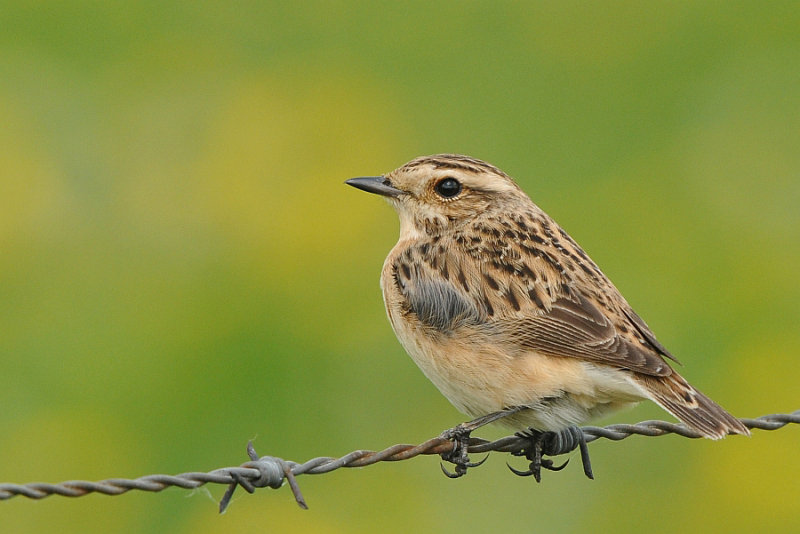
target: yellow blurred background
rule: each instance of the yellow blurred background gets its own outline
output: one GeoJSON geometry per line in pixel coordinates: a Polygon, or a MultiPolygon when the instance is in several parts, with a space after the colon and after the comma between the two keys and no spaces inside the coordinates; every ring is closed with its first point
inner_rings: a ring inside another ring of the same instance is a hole
{"type": "MultiPolygon", "coordinates": [[[[382,260],[395,241],[399,223],[386,204],[343,185],[346,178],[385,173],[417,155],[459,151],[499,165],[585,247],[684,366],[684,375],[741,418],[798,409],[800,337],[800,5],[796,2],[437,2],[7,2],[0,13],[0,482],[63,481],[207,470],[246,462],[245,444],[254,438],[257,452],[297,460],[425,440],[463,419],[419,372],[394,338],[383,312],[378,280],[382,260]]],[[[0,504],[1,532],[328,532],[489,531],[739,532],[796,530],[800,508],[800,427],[717,442],[642,437],[590,445],[597,480],[585,480],[576,457],[563,473],[545,472],[542,485],[510,475],[500,454],[458,481],[442,477],[436,457],[299,478],[311,510],[300,511],[287,489],[238,492],[226,516],[215,512],[224,487],[36,501],[19,497],[0,504]]],[[[598,423],[671,417],[651,404],[598,423]]]]}

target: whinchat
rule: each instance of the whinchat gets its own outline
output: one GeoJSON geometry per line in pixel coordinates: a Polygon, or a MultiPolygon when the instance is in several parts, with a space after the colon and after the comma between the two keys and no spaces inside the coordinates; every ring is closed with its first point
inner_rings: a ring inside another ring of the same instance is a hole
{"type": "Polygon", "coordinates": [[[516,408],[498,422],[517,429],[558,432],[648,398],[707,438],[718,439],[729,433],[749,434],[745,425],[691,385],[665,362],[673,357],[605,275],[574,240],[521,190],[507,174],[491,164],[468,156],[444,154],[416,158],[384,176],[354,178],[345,183],[387,199],[400,216],[400,237],[383,264],[380,281],[387,313],[396,336],[417,365],[457,409],[473,418],[516,408]]]}

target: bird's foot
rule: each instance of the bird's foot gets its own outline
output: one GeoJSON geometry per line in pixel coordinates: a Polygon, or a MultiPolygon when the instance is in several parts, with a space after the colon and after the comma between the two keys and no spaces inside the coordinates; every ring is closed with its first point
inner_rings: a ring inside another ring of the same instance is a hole
{"type": "Polygon", "coordinates": [[[443,432],[440,437],[444,439],[453,441],[454,446],[452,451],[441,454],[442,460],[455,464],[455,472],[450,472],[441,464],[442,470],[447,477],[458,478],[466,474],[468,468],[482,465],[487,460],[488,456],[479,462],[473,463],[469,461],[468,451],[471,432],[481,427],[525,409],[525,406],[514,406],[476,418],[468,422],[462,423],[443,432]]]}
{"type": "Polygon", "coordinates": [[[583,432],[577,427],[573,426],[558,432],[549,431],[545,432],[529,429],[515,434],[520,437],[529,440],[528,446],[513,454],[517,456],[523,456],[530,461],[528,471],[519,471],[508,465],[509,469],[515,474],[521,476],[533,476],[537,482],[541,482],[541,470],[560,471],[568,464],[569,460],[558,466],[550,459],[543,456],[554,456],[567,453],[579,448],[585,475],[590,479],[594,479],[589,457],[588,448],[583,432]]]}
{"type": "Polygon", "coordinates": [[[444,431],[440,436],[441,438],[453,441],[453,447],[452,451],[440,454],[442,459],[455,465],[455,471],[451,472],[445,468],[443,464],[440,464],[443,473],[450,478],[458,478],[466,474],[468,468],[479,466],[485,462],[488,456],[479,462],[470,462],[468,454],[468,450],[470,439],[470,434],[474,430],[469,423],[463,423],[444,431]]]}

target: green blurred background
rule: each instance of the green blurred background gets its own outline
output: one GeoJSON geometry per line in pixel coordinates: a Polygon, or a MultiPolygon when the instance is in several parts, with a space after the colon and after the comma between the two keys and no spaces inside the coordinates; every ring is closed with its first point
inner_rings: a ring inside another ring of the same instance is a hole
{"type": "MultiPolygon", "coordinates": [[[[503,168],[589,251],[684,366],[683,374],[739,417],[799,409],[800,295],[800,5],[796,2],[547,2],[541,3],[417,2],[19,2],[3,2],[0,17],[0,482],[62,481],[203,470],[243,463],[248,438],[261,453],[297,460],[426,439],[463,419],[419,372],[396,341],[385,318],[378,286],[380,266],[397,237],[398,221],[388,205],[342,184],[349,177],[384,173],[418,155],[453,151],[483,158],[503,168]]],[[[228,514],[218,517],[215,504],[225,488],[30,501],[19,497],[0,505],[2,532],[376,532],[499,530],[651,532],[789,530],[799,527],[800,428],[717,442],[642,438],[591,445],[597,480],[585,480],[575,459],[563,473],[545,473],[542,485],[509,474],[499,454],[461,480],[445,479],[435,457],[299,479],[311,509],[301,512],[286,489],[237,494],[228,514]]],[[[670,417],[651,404],[599,423],[670,417]]]]}

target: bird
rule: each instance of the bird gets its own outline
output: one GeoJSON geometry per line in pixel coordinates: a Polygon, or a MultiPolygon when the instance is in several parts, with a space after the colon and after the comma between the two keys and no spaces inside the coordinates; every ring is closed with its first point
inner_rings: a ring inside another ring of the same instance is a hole
{"type": "MultiPolygon", "coordinates": [[[[736,418],[689,383],[667,361],[678,362],[585,251],[502,170],[482,160],[456,153],[418,157],[385,175],[351,178],[345,184],[383,197],[395,208],[400,220],[399,239],[386,258],[379,278],[387,315],[398,340],[423,373],[458,410],[474,419],[441,434],[457,443],[453,454],[442,457],[456,464],[456,476],[463,475],[471,464],[465,455],[470,431],[492,421],[535,437],[530,471],[539,481],[539,468],[559,469],[541,458],[542,442],[547,433],[564,433],[577,425],[650,399],[704,437],[717,440],[729,434],[749,435],[748,429],[736,418]]],[[[592,477],[584,440],[580,439],[586,475],[592,477]]]]}

